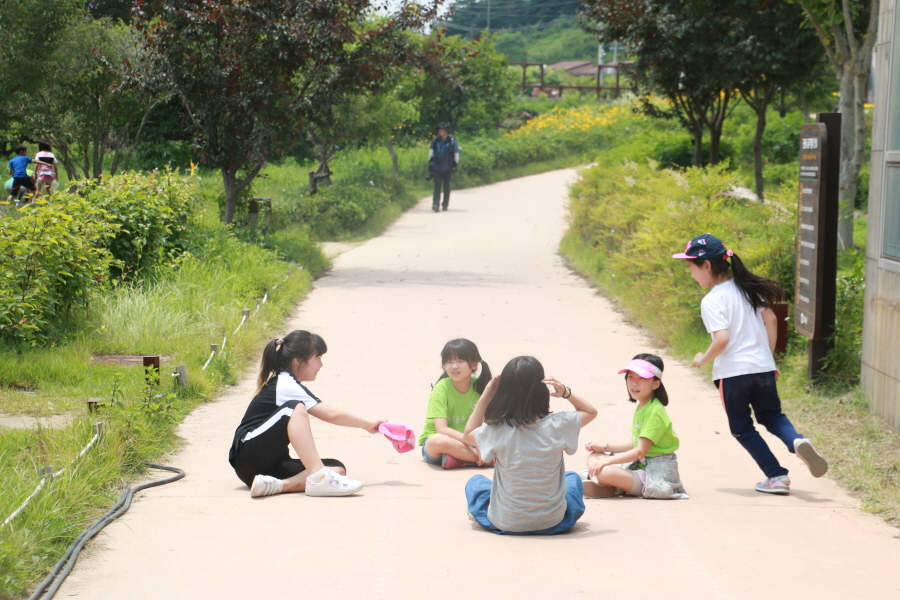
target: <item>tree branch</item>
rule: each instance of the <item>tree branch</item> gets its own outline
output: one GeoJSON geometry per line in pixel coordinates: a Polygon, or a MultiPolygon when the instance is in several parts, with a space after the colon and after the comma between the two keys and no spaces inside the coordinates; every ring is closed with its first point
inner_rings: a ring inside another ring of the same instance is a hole
{"type": "Polygon", "coordinates": [[[828,37],[819,21],[814,15],[811,10],[807,7],[805,3],[801,2],[801,6],[810,22],[813,26],[826,52],[829,61],[837,72],[841,66],[837,61],[836,57],[828,41],[828,37]]]}
{"type": "Polygon", "coordinates": [[[851,56],[855,58],[858,54],[858,46],[854,31],[850,9],[850,0],[842,0],[842,7],[846,33],[847,37],[847,41],[851,56]]]}

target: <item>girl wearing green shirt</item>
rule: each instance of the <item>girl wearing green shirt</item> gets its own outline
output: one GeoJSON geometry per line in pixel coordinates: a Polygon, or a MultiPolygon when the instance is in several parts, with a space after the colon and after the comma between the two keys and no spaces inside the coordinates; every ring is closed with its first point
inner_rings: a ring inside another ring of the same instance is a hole
{"type": "Polygon", "coordinates": [[[650,354],[639,354],[618,374],[624,374],[630,401],[637,404],[632,423],[632,439],[626,442],[601,444],[589,441],[585,447],[591,453],[587,461],[588,470],[582,473],[585,498],[609,497],[618,493],[647,498],[688,498],[678,474],[677,461],[674,453],[680,445],[665,408],[668,404],[668,396],[661,380],[664,364],[660,357],[650,354]]]}
{"type": "Polygon", "coordinates": [[[482,464],[477,454],[463,439],[466,424],[481,394],[491,379],[491,373],[487,363],[483,361],[475,344],[469,340],[460,338],[447,342],[441,353],[442,366],[444,371],[432,390],[429,400],[424,429],[418,441],[422,448],[423,460],[429,464],[440,465],[446,469],[482,464]],[[474,375],[480,362],[482,369],[478,379],[474,375]]]}

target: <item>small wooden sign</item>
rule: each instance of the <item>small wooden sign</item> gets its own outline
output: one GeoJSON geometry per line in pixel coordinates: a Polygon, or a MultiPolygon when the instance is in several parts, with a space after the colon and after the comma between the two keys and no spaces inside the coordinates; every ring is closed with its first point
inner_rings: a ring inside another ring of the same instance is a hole
{"type": "Polygon", "coordinates": [[[824,168],[827,154],[827,136],[825,123],[809,123],[802,126],[800,137],[800,166],[798,210],[797,258],[794,327],[800,333],[810,339],[819,339],[821,335],[822,272],[821,250],[824,245],[823,207],[825,202],[824,168]]]}

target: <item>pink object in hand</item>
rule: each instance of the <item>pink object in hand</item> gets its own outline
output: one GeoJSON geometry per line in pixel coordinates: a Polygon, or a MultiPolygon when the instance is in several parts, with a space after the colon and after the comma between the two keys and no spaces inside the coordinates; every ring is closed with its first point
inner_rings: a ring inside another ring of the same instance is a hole
{"type": "Polygon", "coordinates": [[[412,429],[405,424],[397,422],[386,422],[379,425],[378,432],[384,435],[392,444],[398,453],[402,453],[414,450],[416,437],[412,429]]]}

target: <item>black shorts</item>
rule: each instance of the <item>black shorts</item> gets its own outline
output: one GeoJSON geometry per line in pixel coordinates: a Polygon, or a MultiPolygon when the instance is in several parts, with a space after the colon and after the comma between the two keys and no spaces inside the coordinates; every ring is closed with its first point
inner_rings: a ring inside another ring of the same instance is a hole
{"type": "Polygon", "coordinates": [[[13,180],[13,185],[10,192],[14,195],[20,187],[25,187],[29,191],[33,192],[36,191],[36,186],[30,176],[24,177],[15,177],[13,180]]]}
{"type": "MultiPolygon", "coordinates": [[[[283,414],[280,419],[271,424],[266,430],[246,441],[235,441],[229,456],[229,461],[241,481],[250,486],[256,475],[267,475],[282,479],[287,479],[307,469],[300,460],[291,457],[288,451],[289,441],[287,430],[287,425],[291,417],[291,414],[283,414]]],[[[323,464],[327,467],[340,467],[346,470],[345,464],[335,459],[323,459],[323,464]]]]}

